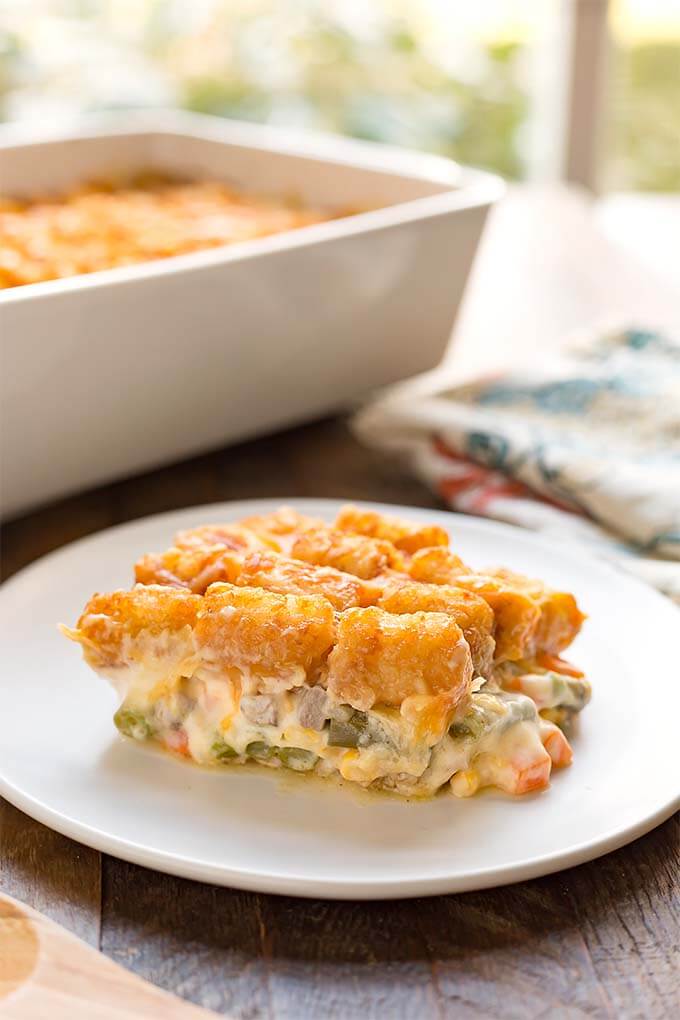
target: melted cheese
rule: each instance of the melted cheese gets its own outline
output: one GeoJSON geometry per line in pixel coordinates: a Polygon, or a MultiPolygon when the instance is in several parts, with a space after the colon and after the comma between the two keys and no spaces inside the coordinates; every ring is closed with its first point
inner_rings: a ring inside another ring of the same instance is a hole
{"type": "MultiPolygon", "coordinates": [[[[299,695],[303,689],[277,691],[275,684],[270,695],[276,707],[276,724],[257,723],[246,717],[239,704],[243,695],[263,692],[262,678],[232,669],[227,674],[205,663],[198,668],[191,656],[179,661],[171,653],[159,658],[157,647],[152,654],[127,666],[103,671],[124,696],[123,710],[143,717],[142,736],[151,734],[168,748],[181,751],[203,766],[252,756],[251,745],[274,750],[264,763],[277,768],[282,764],[276,749],[298,749],[316,756],[315,770],[324,774],[337,770],[343,778],[365,785],[377,784],[406,796],[429,796],[449,781],[458,796],[467,796],[483,785],[498,785],[511,790],[513,777],[547,758],[541,742],[540,721],[533,702],[523,695],[483,688],[472,693],[468,714],[432,747],[418,736],[418,728],[397,710],[379,706],[367,713],[368,727],[375,739],[355,748],[329,746],[328,728],[318,731],[301,725],[298,717],[299,695]]],[[[337,708],[329,696],[330,711],[337,708]]]]}

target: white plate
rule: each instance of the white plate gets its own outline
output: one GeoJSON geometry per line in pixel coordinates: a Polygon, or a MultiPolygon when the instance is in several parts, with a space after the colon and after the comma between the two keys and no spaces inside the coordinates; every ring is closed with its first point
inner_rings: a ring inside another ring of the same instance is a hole
{"type": "MultiPolygon", "coordinates": [[[[643,834],[672,814],[678,802],[677,724],[680,713],[677,655],[680,615],[671,603],[630,577],[526,531],[447,513],[391,507],[394,511],[449,527],[456,551],[476,566],[501,563],[574,591],[590,617],[573,648],[573,659],[586,668],[594,686],[594,699],[584,713],[572,767],[557,774],[547,792],[516,800],[491,792],[466,801],[443,794],[430,801],[410,803],[316,780],[247,768],[218,771],[201,770],[118,737],[111,719],[115,706],[114,693],[83,664],[76,648],[57,633],[57,621],[74,622],[90,594],[130,584],[132,562],[145,551],[166,547],[176,529],[271,509],[281,500],[216,504],[156,516],[102,532],[51,554],[8,582],[0,593],[3,632],[2,733],[0,748],[0,793],[34,818],[79,841],[131,861],[191,878],[260,891],[341,898],[380,898],[464,891],[526,879],[592,859],[643,834]]],[[[340,505],[330,500],[289,501],[305,512],[330,517],[340,505]]]]}

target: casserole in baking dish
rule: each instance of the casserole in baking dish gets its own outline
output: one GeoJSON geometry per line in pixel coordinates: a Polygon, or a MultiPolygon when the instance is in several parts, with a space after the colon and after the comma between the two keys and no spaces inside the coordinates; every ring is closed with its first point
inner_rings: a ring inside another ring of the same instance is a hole
{"type": "Polygon", "coordinates": [[[372,389],[434,367],[442,356],[489,206],[501,192],[502,182],[489,174],[463,169],[445,159],[341,139],[321,139],[189,114],[158,114],[100,117],[71,135],[38,140],[9,127],[0,136],[0,193],[17,199],[66,192],[88,181],[121,177],[144,170],[193,181],[217,180],[251,194],[297,198],[303,205],[328,210],[359,208],[371,211],[207,250],[7,289],[0,292],[2,514],[6,516],[64,494],[339,408],[372,389]]]}
{"type": "Polygon", "coordinates": [[[293,199],[254,195],[218,180],[182,180],[161,175],[140,173],[119,181],[87,181],[67,193],[23,198],[0,197],[0,290],[152,261],[261,238],[332,219],[343,213],[313,208],[293,199]]]}

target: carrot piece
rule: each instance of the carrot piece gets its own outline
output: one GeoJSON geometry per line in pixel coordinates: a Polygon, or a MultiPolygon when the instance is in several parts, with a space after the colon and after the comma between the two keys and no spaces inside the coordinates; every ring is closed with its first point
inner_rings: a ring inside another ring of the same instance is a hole
{"type": "Polygon", "coordinates": [[[553,765],[557,767],[565,767],[571,764],[573,757],[572,748],[563,732],[553,724],[543,721],[541,728],[541,738],[544,748],[548,753],[553,765]]]}

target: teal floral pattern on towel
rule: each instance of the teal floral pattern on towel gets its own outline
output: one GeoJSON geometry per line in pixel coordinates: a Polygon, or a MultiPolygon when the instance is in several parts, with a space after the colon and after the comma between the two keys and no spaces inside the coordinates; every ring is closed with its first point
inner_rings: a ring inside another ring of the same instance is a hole
{"type": "Polygon", "coordinates": [[[559,357],[523,366],[501,378],[483,379],[461,386],[434,385],[429,393],[388,395],[362,411],[354,421],[360,437],[374,446],[407,456],[414,469],[457,510],[483,514],[568,537],[620,562],[680,601],[680,343],[656,332],[631,329],[609,334],[573,347],[559,357]]]}

